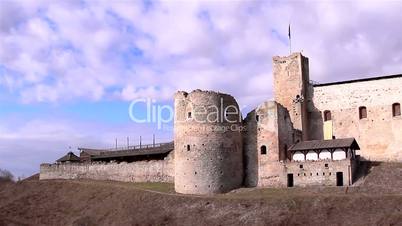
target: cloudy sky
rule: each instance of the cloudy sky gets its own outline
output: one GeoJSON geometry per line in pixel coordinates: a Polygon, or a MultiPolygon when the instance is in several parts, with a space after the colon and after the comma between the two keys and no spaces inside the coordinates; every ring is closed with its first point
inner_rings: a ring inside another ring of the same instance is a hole
{"type": "Polygon", "coordinates": [[[289,54],[288,23],[292,28],[292,48],[310,58],[310,78],[316,81],[325,82],[402,73],[402,1],[263,1],[124,1],[79,0],[61,1],[0,0],[0,168],[10,169],[16,176],[27,176],[38,171],[40,162],[52,162],[70,149],[74,151],[78,146],[99,147],[112,147],[117,137],[119,145],[124,145],[128,135],[132,143],[137,143],[141,134],[144,142],[151,142],[154,132],[158,141],[171,140],[172,132],[168,129],[158,130],[155,123],[139,124],[131,121],[128,114],[130,101],[140,98],[152,98],[163,104],[172,104],[172,94],[177,90],[208,89],[229,93],[235,96],[241,106],[251,109],[261,101],[272,98],[272,56],[289,54]]]}

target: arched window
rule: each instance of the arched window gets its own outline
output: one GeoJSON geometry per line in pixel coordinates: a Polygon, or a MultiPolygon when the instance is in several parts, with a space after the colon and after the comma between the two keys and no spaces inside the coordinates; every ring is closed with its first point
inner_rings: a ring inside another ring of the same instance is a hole
{"type": "Polygon", "coordinates": [[[332,120],[331,113],[331,111],[327,110],[325,111],[324,112],[324,121],[328,121],[332,120]]]}
{"type": "Polygon", "coordinates": [[[292,157],[293,160],[296,161],[305,161],[305,157],[304,154],[298,151],[294,153],[292,157]]]}
{"type": "Polygon", "coordinates": [[[399,103],[395,103],[392,105],[392,109],[393,117],[400,116],[401,116],[401,108],[399,103]]]}
{"type": "Polygon", "coordinates": [[[187,113],[187,118],[190,119],[192,118],[192,113],[190,112],[187,113]]]}
{"type": "Polygon", "coordinates": [[[319,155],[319,159],[331,159],[331,153],[326,149],[325,149],[321,151],[319,155]]]}
{"type": "Polygon", "coordinates": [[[306,156],[306,160],[318,160],[318,155],[317,153],[313,151],[309,151],[306,156]]]}
{"type": "Polygon", "coordinates": [[[187,145],[187,151],[190,151],[190,145],[187,145]]]}
{"type": "Polygon", "coordinates": [[[336,149],[333,153],[333,160],[339,160],[346,159],[346,154],[344,150],[340,149],[336,149]]]}
{"type": "Polygon", "coordinates": [[[367,108],[365,106],[361,106],[360,108],[359,106],[359,119],[363,119],[367,118],[367,108]]]}
{"type": "Polygon", "coordinates": [[[266,155],[267,153],[267,147],[264,145],[262,145],[260,149],[262,155],[266,155]]]}

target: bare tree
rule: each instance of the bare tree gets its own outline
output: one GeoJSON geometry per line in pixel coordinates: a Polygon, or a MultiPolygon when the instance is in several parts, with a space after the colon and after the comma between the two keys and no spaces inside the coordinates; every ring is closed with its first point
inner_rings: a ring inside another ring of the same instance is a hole
{"type": "Polygon", "coordinates": [[[13,175],[10,171],[6,170],[0,169],[0,182],[10,182],[14,181],[14,177],[13,175]]]}

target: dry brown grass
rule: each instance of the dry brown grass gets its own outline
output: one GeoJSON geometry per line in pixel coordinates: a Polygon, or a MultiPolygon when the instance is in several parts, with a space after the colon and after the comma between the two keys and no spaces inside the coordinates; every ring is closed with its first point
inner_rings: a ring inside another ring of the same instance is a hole
{"type": "Polygon", "coordinates": [[[47,181],[29,180],[13,184],[6,184],[0,185],[0,225],[400,225],[402,221],[402,196],[401,187],[397,187],[401,181],[400,172],[402,165],[383,164],[375,167],[360,187],[350,188],[346,194],[344,188],[325,188],[321,187],[309,188],[274,189],[241,189],[227,194],[201,197],[175,194],[172,184],[158,183],[128,183],[101,181],[71,181],[59,180],[47,181]]]}

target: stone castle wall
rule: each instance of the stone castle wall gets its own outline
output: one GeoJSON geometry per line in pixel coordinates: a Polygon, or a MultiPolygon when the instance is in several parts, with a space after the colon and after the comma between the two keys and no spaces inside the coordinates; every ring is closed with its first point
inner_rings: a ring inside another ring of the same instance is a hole
{"type": "Polygon", "coordinates": [[[340,84],[319,86],[314,87],[311,94],[313,105],[309,107],[312,114],[311,134],[311,139],[323,139],[323,132],[322,128],[323,120],[323,113],[327,110],[331,111],[333,131],[333,135],[337,138],[355,137],[361,149],[358,153],[366,159],[378,161],[402,161],[402,118],[399,116],[393,118],[392,111],[392,105],[395,103],[402,103],[402,77],[395,78],[386,78],[374,80],[340,84]],[[367,119],[359,119],[359,107],[364,106],[367,108],[367,119]]]}
{"type": "MultiPolygon", "coordinates": [[[[344,160],[335,161],[325,160],[318,161],[296,162],[290,162],[286,163],[285,175],[283,176],[284,180],[287,176],[287,174],[293,174],[294,186],[301,186],[301,187],[314,185],[337,186],[336,172],[343,172],[343,185],[351,185],[353,182],[354,173],[356,169],[356,164],[354,160],[346,159],[344,160]]],[[[283,184],[286,186],[286,183],[283,184]]]]}
{"type": "Polygon", "coordinates": [[[173,152],[163,160],[141,161],[129,163],[122,162],[120,163],[100,163],[96,162],[90,163],[74,163],[52,164],[42,164],[40,167],[40,179],[83,179],[106,180],[129,182],[168,182],[172,183],[174,180],[174,173],[173,152]]]}
{"type": "Polygon", "coordinates": [[[178,92],[175,96],[175,115],[174,132],[175,154],[175,188],[176,192],[188,194],[201,194],[226,192],[241,186],[243,181],[243,150],[241,132],[235,128],[241,128],[241,116],[239,110],[238,105],[233,97],[229,95],[207,91],[196,90],[190,93],[178,92]],[[228,112],[223,112],[226,107],[231,105],[235,106],[238,111],[236,114],[232,108],[227,118],[231,121],[238,121],[234,123],[227,122],[223,117],[228,112]],[[215,115],[216,107],[218,107],[218,111],[215,115]]]}
{"type": "Polygon", "coordinates": [[[256,119],[257,113],[256,115],[256,110],[252,110],[247,116],[244,120],[244,125],[246,126],[246,130],[243,131],[243,137],[244,159],[244,175],[245,173],[244,185],[248,187],[256,187],[258,183],[258,178],[259,174],[258,167],[259,166],[258,161],[259,152],[257,146],[257,123],[256,119]]]}
{"type": "Polygon", "coordinates": [[[286,159],[286,148],[293,144],[293,127],[286,109],[282,106],[273,101],[267,101],[258,106],[255,110],[250,113],[245,120],[245,124],[247,129],[244,135],[245,174],[246,175],[245,184],[250,187],[259,186],[281,187],[284,183],[282,177],[284,169],[283,164],[279,162],[286,159]]]}
{"type": "Polygon", "coordinates": [[[42,164],[40,170],[40,179],[80,179],[112,180],[131,182],[174,182],[176,192],[187,194],[200,194],[223,193],[240,187],[244,185],[250,187],[287,187],[287,174],[293,174],[294,186],[321,185],[336,185],[336,172],[343,172],[343,185],[351,185],[356,164],[354,160],[291,162],[286,150],[294,143],[304,140],[323,140],[323,111],[331,111],[333,134],[336,138],[355,138],[361,149],[358,153],[365,159],[380,161],[402,161],[402,117],[392,117],[392,104],[402,102],[402,77],[386,78],[356,82],[321,85],[309,84],[308,59],[299,53],[295,53],[287,57],[274,57],[273,62],[275,101],[266,101],[249,113],[243,122],[237,101],[232,96],[216,92],[196,90],[190,93],[178,92],[174,96],[175,106],[174,139],[175,150],[165,160],[155,161],[141,161],[129,163],[85,163],[63,164],[42,164]],[[359,120],[359,109],[362,105],[366,107],[368,118],[359,120]],[[261,147],[265,148],[264,154],[261,147]]]}
{"type": "Polygon", "coordinates": [[[277,56],[273,57],[273,68],[275,101],[283,106],[287,110],[294,128],[302,132],[302,140],[308,140],[308,125],[309,121],[308,118],[306,96],[308,95],[309,71],[308,58],[304,57],[301,53],[294,53],[289,56],[283,57],[277,56]]]}

